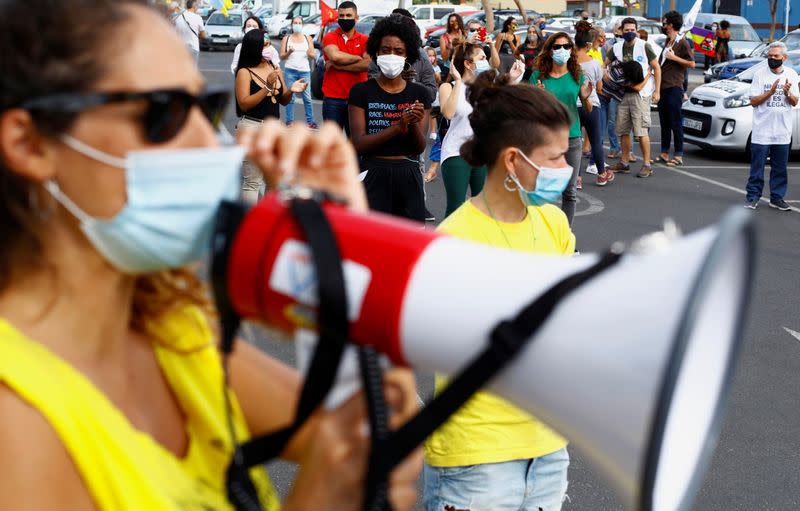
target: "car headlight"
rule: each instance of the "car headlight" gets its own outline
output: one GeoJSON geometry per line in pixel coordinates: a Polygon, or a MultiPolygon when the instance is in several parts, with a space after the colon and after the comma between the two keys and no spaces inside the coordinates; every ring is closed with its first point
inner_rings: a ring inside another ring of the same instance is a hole
{"type": "Polygon", "coordinates": [[[741,94],[742,95],[734,96],[730,97],[724,100],[723,104],[725,108],[736,108],[750,106],[751,104],[751,100],[749,95],[741,94]]]}

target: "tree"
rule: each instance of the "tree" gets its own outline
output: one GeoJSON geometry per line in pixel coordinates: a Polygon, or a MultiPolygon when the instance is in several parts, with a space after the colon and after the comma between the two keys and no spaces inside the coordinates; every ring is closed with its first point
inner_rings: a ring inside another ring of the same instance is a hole
{"type": "Polygon", "coordinates": [[[774,37],[776,26],[776,17],[778,2],[778,0],[770,0],[771,25],[770,28],[769,40],[770,42],[774,41],[774,37]]]}

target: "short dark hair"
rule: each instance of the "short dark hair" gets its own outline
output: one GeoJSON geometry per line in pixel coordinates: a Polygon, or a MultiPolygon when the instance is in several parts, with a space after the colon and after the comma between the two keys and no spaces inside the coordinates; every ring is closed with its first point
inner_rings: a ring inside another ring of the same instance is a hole
{"type": "Polygon", "coordinates": [[[671,10],[664,14],[663,18],[666,23],[672,26],[674,30],[678,31],[682,28],[683,24],[683,17],[681,13],[675,10],[671,10]]]}
{"type": "Polygon", "coordinates": [[[186,0],[186,9],[192,9],[196,3],[196,0],[186,0]]]}
{"type": "Polygon", "coordinates": [[[516,147],[527,153],[545,143],[544,134],[560,128],[565,129],[571,125],[570,114],[564,105],[548,92],[528,84],[511,85],[508,73],[498,76],[496,71],[490,70],[479,75],[467,89],[467,98],[473,109],[468,118],[474,134],[460,147],[460,155],[471,165],[476,167],[491,166],[495,163],[501,151],[509,147],[516,147]]]}
{"type": "Polygon", "coordinates": [[[244,20],[243,26],[243,30],[245,26],[246,27],[247,23],[249,20],[253,20],[257,23],[258,27],[258,29],[263,30],[264,30],[264,28],[262,20],[257,16],[252,15],[248,17],[244,20]]]}
{"type": "Polygon", "coordinates": [[[357,14],[358,10],[357,7],[355,3],[349,0],[345,0],[338,5],[337,10],[346,9],[351,9],[355,11],[357,14]]]}
{"type": "Polygon", "coordinates": [[[628,24],[633,24],[638,30],[638,23],[636,19],[632,17],[627,17],[622,20],[622,21],[620,25],[620,28],[624,29],[624,26],[628,24]]]}
{"type": "Polygon", "coordinates": [[[392,12],[392,14],[399,14],[411,19],[415,19],[414,15],[409,11],[407,9],[401,8],[395,8],[392,12]]]}
{"type": "Polygon", "coordinates": [[[420,37],[419,30],[414,21],[407,17],[400,14],[391,14],[376,23],[369,35],[366,49],[373,61],[377,60],[377,55],[383,38],[387,36],[395,36],[401,39],[405,45],[406,49],[406,60],[409,64],[413,64],[418,61],[420,56],[419,47],[420,37]]]}
{"type": "Polygon", "coordinates": [[[728,29],[730,27],[730,23],[726,20],[722,20],[719,24],[720,28],[724,29],[728,29]]]}

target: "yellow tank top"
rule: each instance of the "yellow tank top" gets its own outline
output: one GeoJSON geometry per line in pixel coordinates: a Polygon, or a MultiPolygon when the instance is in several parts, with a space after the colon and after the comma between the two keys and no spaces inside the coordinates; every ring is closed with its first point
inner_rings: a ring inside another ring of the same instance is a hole
{"type": "MultiPolygon", "coordinates": [[[[151,334],[164,343],[154,343],[155,353],[164,374],[185,414],[189,445],[186,455],[180,459],[156,442],[150,435],[136,429],[122,412],[85,376],[39,343],[25,337],[6,321],[0,318],[0,380],[43,415],[52,426],[75,463],[99,510],[131,511],[154,510],[233,510],[226,497],[225,476],[232,454],[222,391],[223,375],[220,357],[213,341],[214,337],[203,314],[195,308],[186,308],[149,327],[151,334]]],[[[280,509],[279,499],[264,468],[255,468],[251,472],[265,510],[271,511],[280,509]]],[[[233,402],[235,428],[240,442],[250,437],[242,413],[234,397],[233,402]]]]}
{"type": "MultiPolygon", "coordinates": [[[[455,414],[429,437],[425,443],[426,461],[429,465],[440,467],[463,466],[535,458],[555,452],[568,444],[565,439],[532,416],[504,399],[488,392],[478,392],[455,414]]],[[[518,223],[497,222],[480,211],[471,201],[467,201],[443,221],[437,230],[456,237],[475,242],[519,251],[558,255],[572,255],[575,249],[575,237],[563,212],[554,205],[528,208],[528,218],[518,223]]],[[[437,394],[447,385],[447,379],[437,375],[435,384],[437,394]]]]}

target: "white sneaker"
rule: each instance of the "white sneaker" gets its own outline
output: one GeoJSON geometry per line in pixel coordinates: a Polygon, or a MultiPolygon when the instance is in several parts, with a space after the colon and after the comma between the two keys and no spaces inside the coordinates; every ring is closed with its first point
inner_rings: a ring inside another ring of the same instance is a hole
{"type": "Polygon", "coordinates": [[[598,173],[598,169],[596,165],[597,164],[591,163],[593,164],[588,165],[586,169],[586,173],[589,174],[597,175],[598,173]]]}

